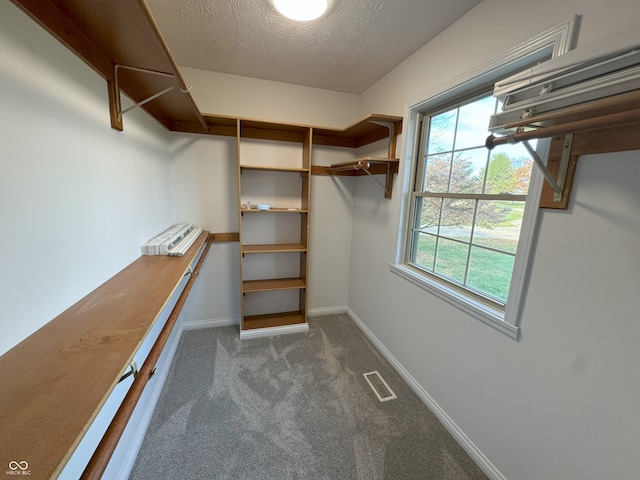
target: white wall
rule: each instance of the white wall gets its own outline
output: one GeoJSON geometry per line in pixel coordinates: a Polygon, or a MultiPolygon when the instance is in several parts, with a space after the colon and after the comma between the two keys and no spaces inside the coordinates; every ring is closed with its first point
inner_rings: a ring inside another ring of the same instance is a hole
{"type": "Polygon", "coordinates": [[[0,248],[3,257],[0,269],[0,354],[12,347],[140,256],[139,246],[149,238],[171,225],[174,219],[170,185],[170,159],[166,132],[146,115],[135,111],[125,117],[125,132],[110,129],[106,82],[9,2],[0,2],[0,222],[0,248]]]}
{"type": "MultiPolygon", "coordinates": [[[[348,305],[497,469],[508,479],[619,479],[640,478],[637,447],[640,443],[640,383],[638,379],[640,324],[637,319],[640,308],[640,248],[640,198],[637,185],[640,174],[640,151],[583,157],[579,162],[570,209],[565,212],[544,211],[522,321],[522,341],[516,342],[390,272],[387,264],[393,260],[400,195],[390,202],[379,199],[373,185],[361,182],[355,188],[349,294],[348,305]]],[[[362,97],[361,113],[374,111],[401,115],[412,100],[575,14],[583,14],[579,45],[639,22],[640,4],[636,1],[513,1],[487,0],[369,89],[362,97]]]]}
{"type": "Polygon", "coordinates": [[[202,112],[287,123],[343,128],[360,121],[359,108],[360,97],[356,95],[278,82],[207,71],[184,67],[180,67],[187,84],[192,87],[191,94],[202,112]]]}

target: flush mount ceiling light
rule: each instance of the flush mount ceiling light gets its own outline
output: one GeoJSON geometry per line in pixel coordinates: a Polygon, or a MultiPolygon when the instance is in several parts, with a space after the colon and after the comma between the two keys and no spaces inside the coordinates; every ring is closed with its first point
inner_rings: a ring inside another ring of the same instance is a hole
{"type": "Polygon", "coordinates": [[[299,21],[307,21],[315,19],[323,15],[326,11],[328,7],[328,0],[273,0],[274,5],[281,14],[291,19],[299,21]]]}

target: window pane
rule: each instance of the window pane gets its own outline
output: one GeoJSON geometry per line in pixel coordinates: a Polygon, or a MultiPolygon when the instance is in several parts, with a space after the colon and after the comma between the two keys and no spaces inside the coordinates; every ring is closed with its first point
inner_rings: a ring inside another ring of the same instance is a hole
{"type": "Polygon", "coordinates": [[[446,276],[460,283],[464,281],[469,245],[451,240],[440,238],[437,246],[435,268],[435,273],[446,276]]]}
{"type": "Polygon", "coordinates": [[[515,145],[502,145],[492,150],[487,175],[485,193],[510,193],[527,194],[529,183],[533,161],[528,153],[522,145],[519,144],[515,145]]]}
{"type": "Polygon", "coordinates": [[[439,235],[470,242],[476,200],[448,199],[444,199],[444,206],[442,212],[441,224],[440,228],[439,235]]]}
{"type": "Polygon", "coordinates": [[[494,113],[496,101],[492,96],[488,96],[463,106],[459,110],[459,118],[457,126],[455,145],[455,149],[458,150],[467,148],[484,146],[486,138],[489,134],[488,129],[490,115],[494,113]]]}
{"type": "Polygon", "coordinates": [[[429,124],[429,133],[427,147],[427,154],[431,154],[453,150],[453,146],[457,116],[457,108],[432,117],[429,124]]]}
{"type": "Polygon", "coordinates": [[[506,303],[509,290],[515,257],[509,254],[496,252],[482,248],[473,246],[471,252],[467,282],[467,286],[474,288],[506,303]]]}
{"type": "Polygon", "coordinates": [[[433,234],[437,234],[440,220],[442,204],[443,200],[439,198],[424,197],[426,198],[417,197],[417,212],[419,212],[419,224],[417,225],[417,229],[433,234]]]}
{"type": "Polygon", "coordinates": [[[431,235],[420,232],[418,232],[416,236],[416,247],[413,261],[423,267],[433,272],[434,265],[436,242],[436,236],[431,235]]]}
{"type": "MultiPolygon", "coordinates": [[[[496,154],[504,154],[510,158],[515,177],[515,188],[514,193],[521,194],[527,194],[533,164],[533,160],[522,144],[511,145],[510,144],[497,146],[492,152],[492,156],[496,154]]],[[[535,149],[535,144],[538,140],[533,140],[529,142],[535,149]]]]}
{"type": "Polygon", "coordinates": [[[447,192],[448,189],[452,155],[450,152],[446,154],[438,155],[429,155],[426,159],[426,163],[424,185],[424,191],[435,192],[447,192]]]}
{"type": "Polygon", "coordinates": [[[483,220],[478,222],[474,230],[473,241],[474,244],[514,253],[516,252],[524,212],[525,202],[503,201],[479,201],[479,211],[485,216],[483,220]],[[488,221],[489,212],[496,215],[500,222],[492,223],[488,221]]]}
{"type": "Polygon", "coordinates": [[[476,149],[463,151],[463,152],[455,152],[451,170],[451,179],[449,188],[449,192],[458,193],[482,193],[484,178],[488,156],[488,150],[484,147],[476,149]]]}

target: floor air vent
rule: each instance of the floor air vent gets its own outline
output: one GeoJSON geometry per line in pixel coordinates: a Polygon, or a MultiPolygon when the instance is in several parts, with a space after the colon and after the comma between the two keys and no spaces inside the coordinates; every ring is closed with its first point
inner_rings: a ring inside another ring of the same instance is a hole
{"type": "Polygon", "coordinates": [[[376,395],[380,402],[396,399],[397,397],[379,373],[378,371],[374,371],[367,373],[363,374],[369,385],[376,395]]]}

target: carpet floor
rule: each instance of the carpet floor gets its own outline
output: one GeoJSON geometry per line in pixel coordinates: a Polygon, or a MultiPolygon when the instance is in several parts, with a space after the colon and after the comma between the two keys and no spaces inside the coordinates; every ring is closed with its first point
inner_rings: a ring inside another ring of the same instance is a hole
{"type": "Polygon", "coordinates": [[[318,480],[322,479],[359,480],[405,479],[476,480],[487,478],[426,407],[346,315],[310,318],[310,332],[240,341],[236,326],[188,331],[184,333],[160,398],[130,477],[134,480],[165,479],[318,480]],[[377,370],[396,395],[396,399],[380,402],[362,374],[377,370]]]}

